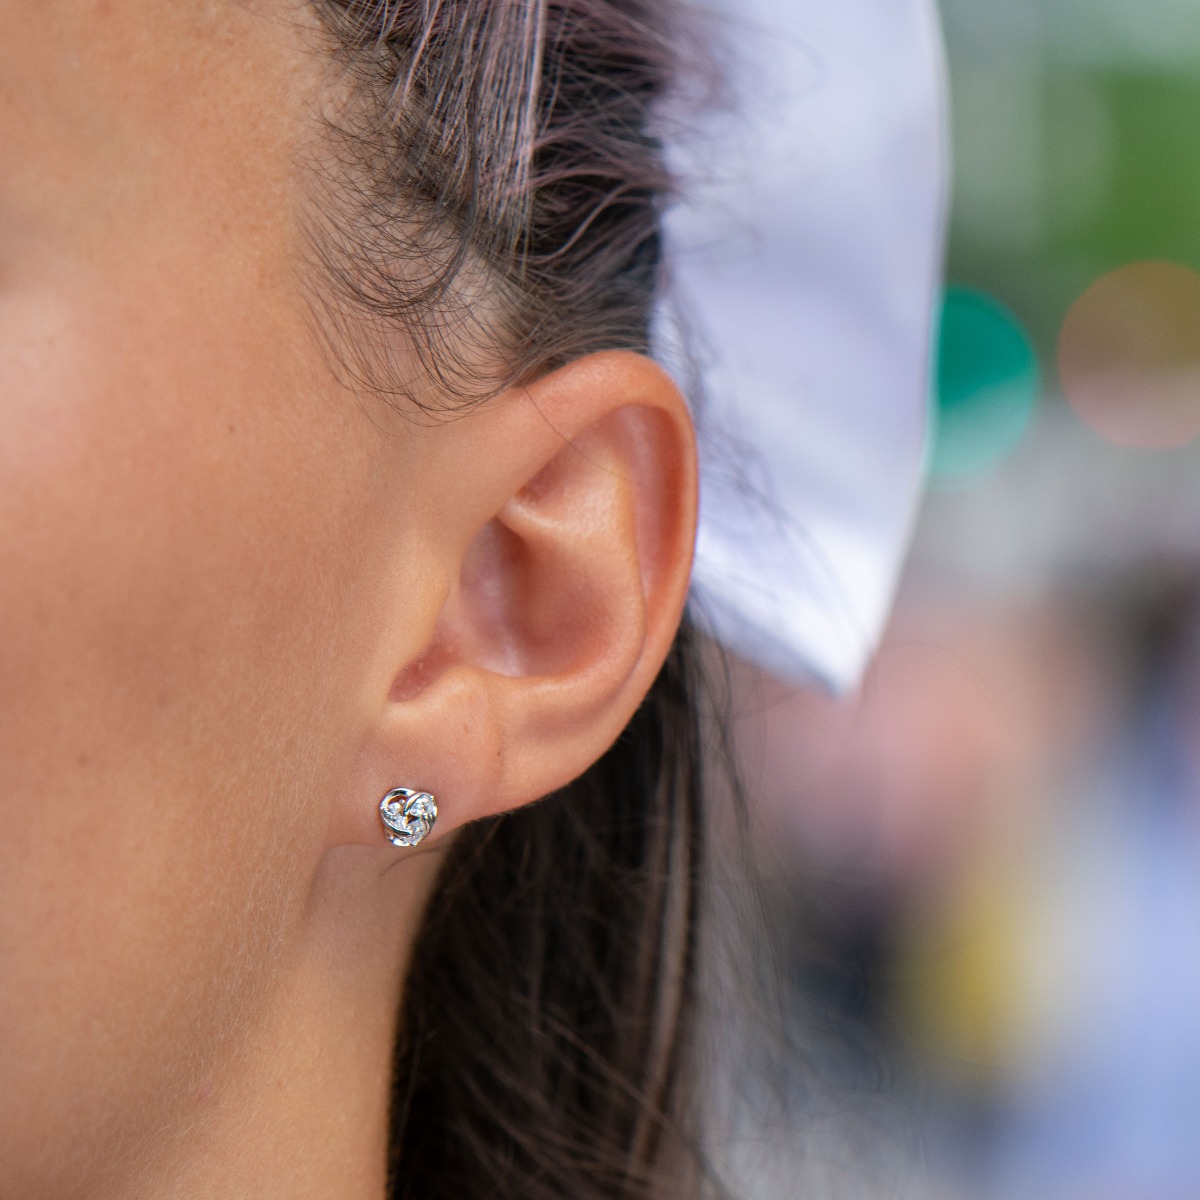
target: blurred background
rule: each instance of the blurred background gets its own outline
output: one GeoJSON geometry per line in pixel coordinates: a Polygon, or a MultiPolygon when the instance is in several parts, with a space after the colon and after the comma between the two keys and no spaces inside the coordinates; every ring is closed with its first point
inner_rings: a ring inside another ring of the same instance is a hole
{"type": "Polygon", "coordinates": [[[892,1087],[919,1116],[921,1151],[945,1195],[1020,1200],[1177,1200],[1200,1193],[1200,6],[1194,0],[941,0],[950,79],[953,197],[936,375],[929,483],[894,617],[865,685],[848,701],[755,678],[743,680],[743,761],[751,788],[774,801],[771,843],[783,861],[803,863],[796,972],[808,1005],[896,1068],[892,1087]]]}

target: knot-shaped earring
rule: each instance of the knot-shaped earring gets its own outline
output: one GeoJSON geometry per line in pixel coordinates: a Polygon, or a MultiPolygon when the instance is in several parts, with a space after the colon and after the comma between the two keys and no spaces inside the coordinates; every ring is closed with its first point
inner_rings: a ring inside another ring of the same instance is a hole
{"type": "Polygon", "coordinates": [[[387,839],[398,847],[410,847],[419,844],[430,833],[438,813],[435,797],[431,793],[405,788],[395,788],[388,792],[380,802],[380,813],[387,839]]]}

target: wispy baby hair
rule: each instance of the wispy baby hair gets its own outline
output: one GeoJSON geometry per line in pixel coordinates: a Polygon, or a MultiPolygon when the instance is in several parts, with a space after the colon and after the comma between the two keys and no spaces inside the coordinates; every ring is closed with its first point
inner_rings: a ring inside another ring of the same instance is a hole
{"type": "Polygon", "coordinates": [[[336,283],[327,311],[346,365],[378,391],[430,406],[428,383],[437,383],[442,405],[467,405],[507,384],[600,348],[646,349],[660,261],[660,217],[672,189],[655,126],[659,104],[677,76],[679,33],[663,0],[320,0],[353,86],[345,111],[333,114],[331,124],[338,149],[330,194],[335,218],[314,239],[322,264],[336,283]],[[397,329],[417,351],[424,378],[414,377],[395,347],[397,329]]]}

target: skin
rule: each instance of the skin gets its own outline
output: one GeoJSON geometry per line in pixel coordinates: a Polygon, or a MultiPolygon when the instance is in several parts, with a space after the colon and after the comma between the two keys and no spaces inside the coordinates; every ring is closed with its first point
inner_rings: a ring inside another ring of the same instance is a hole
{"type": "Polygon", "coordinates": [[[625,352],[590,356],[453,422],[421,427],[339,384],[310,325],[300,223],[327,69],[305,10],[280,4],[0,0],[0,1196],[21,1197],[382,1197],[390,1059],[408,952],[446,845],[463,823],[531,801],[581,773],[617,737],[666,655],[685,600],[695,517],[695,462],[688,414],[674,386],[651,362],[625,352]],[[383,841],[377,801],[398,784],[435,791],[442,814],[427,846],[404,853],[383,841]]]}

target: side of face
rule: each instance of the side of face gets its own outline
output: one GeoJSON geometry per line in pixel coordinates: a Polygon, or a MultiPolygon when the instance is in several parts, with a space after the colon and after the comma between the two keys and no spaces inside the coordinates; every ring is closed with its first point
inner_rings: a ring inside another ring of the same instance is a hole
{"type": "MultiPolygon", "coordinates": [[[[389,1061],[403,957],[395,908],[433,880],[432,868],[398,872],[378,819],[378,797],[397,784],[428,788],[440,797],[435,844],[461,824],[538,799],[585,771],[617,737],[659,673],[684,606],[695,529],[696,467],[690,420],[678,390],[650,360],[622,351],[587,356],[448,423],[412,423],[340,384],[313,325],[303,219],[331,70],[302,4],[0,0],[0,1155],[8,1195],[90,1194],[195,1122],[213,1077],[251,1037],[314,927],[314,900],[387,877],[370,896],[379,931],[352,904],[345,923],[382,962],[381,1040],[370,1066],[389,1061]]],[[[339,902],[332,901],[331,973],[363,968],[341,943],[339,902]]]]}
{"type": "Polygon", "coordinates": [[[371,573],[372,547],[399,528],[382,467],[385,441],[361,409],[334,389],[312,336],[296,272],[297,151],[316,82],[304,24],[294,15],[237,3],[141,4],[0,0],[0,1081],[0,1158],[11,1194],[22,1194],[21,1176],[72,1179],[74,1147],[129,1144],[141,1122],[168,1122],[249,1009],[295,908],[295,890],[323,848],[319,803],[341,781],[382,588],[371,573]]]}

